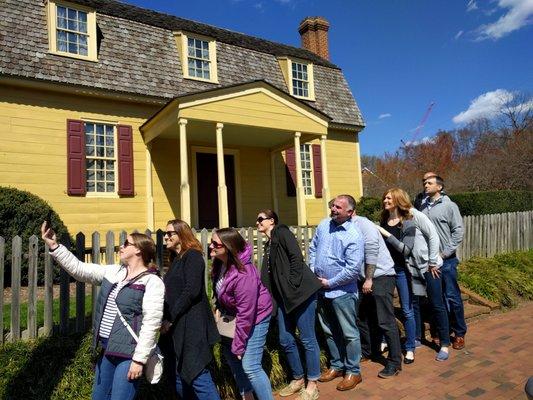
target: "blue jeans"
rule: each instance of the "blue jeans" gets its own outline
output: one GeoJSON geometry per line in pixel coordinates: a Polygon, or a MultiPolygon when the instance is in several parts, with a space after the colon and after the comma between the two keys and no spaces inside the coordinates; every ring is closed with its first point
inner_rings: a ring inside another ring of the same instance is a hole
{"type": "Polygon", "coordinates": [[[396,286],[400,300],[400,302],[404,319],[403,323],[404,325],[406,337],[405,348],[406,351],[415,351],[416,323],[415,318],[415,314],[413,306],[413,298],[412,287],[409,273],[402,269],[402,270],[396,272],[396,286]]]}
{"type": "Polygon", "coordinates": [[[442,277],[436,278],[428,271],[424,275],[426,282],[426,289],[429,302],[431,307],[432,319],[431,319],[435,326],[435,329],[440,340],[442,346],[449,346],[450,342],[448,317],[444,301],[442,289],[442,277]]]}
{"type": "Polygon", "coordinates": [[[220,397],[213,381],[209,370],[204,368],[200,373],[192,382],[190,385],[182,381],[181,377],[176,373],[176,390],[180,398],[186,400],[190,399],[199,400],[220,400],[220,397]]]}
{"type": "Polygon", "coordinates": [[[297,344],[295,330],[298,328],[300,339],[305,350],[305,355],[307,370],[307,378],[312,381],[317,380],[320,376],[320,351],[315,332],[315,315],[317,303],[317,296],[315,294],[287,315],[282,307],[278,307],[278,313],[277,317],[278,323],[280,344],[284,351],[294,379],[298,380],[304,377],[304,370],[301,362],[297,344]]]}
{"type": "Polygon", "coordinates": [[[239,360],[231,351],[231,343],[223,343],[222,349],[241,394],[254,391],[256,399],[261,400],[273,400],[272,388],[268,377],[262,367],[262,358],[270,321],[270,315],[252,328],[242,360],[239,360]]]}
{"type": "Polygon", "coordinates": [[[357,293],[348,293],[339,297],[332,299],[326,298],[320,294],[318,304],[318,312],[319,320],[325,335],[331,358],[330,367],[338,371],[344,370],[349,374],[360,375],[361,346],[359,333],[356,322],[357,314],[357,293]]]}
{"type": "Polygon", "coordinates": [[[464,337],[467,331],[467,326],[465,322],[463,300],[462,302],[460,289],[457,282],[457,268],[459,261],[456,257],[445,259],[441,268],[442,273],[442,277],[444,297],[448,311],[451,331],[455,334],[456,337],[464,337]]]}
{"type": "Polygon", "coordinates": [[[114,356],[104,356],[97,361],[96,368],[95,380],[93,385],[92,400],[129,400],[134,398],[136,394],[138,385],[138,380],[128,380],[127,376],[132,360],[114,356]]]}

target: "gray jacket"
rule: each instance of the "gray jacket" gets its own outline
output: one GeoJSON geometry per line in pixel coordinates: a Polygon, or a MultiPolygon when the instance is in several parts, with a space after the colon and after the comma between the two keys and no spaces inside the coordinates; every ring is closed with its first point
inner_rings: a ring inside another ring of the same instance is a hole
{"type": "Polygon", "coordinates": [[[448,196],[444,195],[431,204],[427,201],[422,204],[421,211],[428,216],[435,226],[440,240],[440,251],[443,258],[447,258],[453,255],[462,241],[464,232],[462,217],[457,206],[448,196]]]}
{"type": "MultiPolygon", "coordinates": [[[[364,238],[364,243],[365,265],[375,265],[376,267],[374,275],[374,279],[381,276],[393,276],[396,274],[394,268],[394,262],[386,246],[385,242],[376,225],[367,218],[359,216],[355,216],[351,219],[355,225],[361,232],[364,238]]],[[[360,276],[363,280],[365,277],[365,268],[362,268],[360,272],[360,276]]]]}

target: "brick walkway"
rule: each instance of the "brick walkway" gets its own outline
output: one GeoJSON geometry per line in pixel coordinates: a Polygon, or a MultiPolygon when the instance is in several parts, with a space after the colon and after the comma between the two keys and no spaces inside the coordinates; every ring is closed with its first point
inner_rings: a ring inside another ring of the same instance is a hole
{"type": "MultiPolygon", "coordinates": [[[[421,400],[485,399],[496,400],[526,399],[523,388],[527,379],[533,372],[533,303],[528,303],[512,311],[495,315],[470,323],[467,338],[467,347],[461,351],[451,350],[450,359],[444,363],[433,361],[436,354],[432,349],[424,346],[417,351],[415,364],[403,365],[403,370],[397,377],[386,380],[378,378],[377,374],[383,367],[379,364],[369,362],[362,364],[363,381],[356,389],[346,392],[337,391],[335,387],[340,378],[328,383],[319,384],[320,400],[341,400],[345,399],[386,400],[412,399],[421,400]]],[[[296,396],[283,398],[293,400],[296,396]]],[[[277,395],[275,399],[283,399],[277,395]]]]}

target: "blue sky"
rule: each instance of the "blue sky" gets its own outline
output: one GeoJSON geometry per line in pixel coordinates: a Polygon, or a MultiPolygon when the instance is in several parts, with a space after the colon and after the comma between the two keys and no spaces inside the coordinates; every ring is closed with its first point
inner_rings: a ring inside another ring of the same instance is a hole
{"type": "Polygon", "coordinates": [[[342,68],[352,91],[363,113],[367,126],[360,136],[362,154],[381,155],[387,151],[393,151],[401,145],[401,141],[426,140],[440,129],[454,129],[478,117],[493,117],[506,102],[512,99],[517,91],[533,92],[533,0],[247,0],[155,1],[127,0],[128,3],[291,45],[300,46],[300,37],[297,31],[298,24],[306,16],[324,16],[330,23],[329,39],[331,61],[342,68]],[[425,124],[414,137],[417,128],[431,101],[436,103],[425,124]]]}

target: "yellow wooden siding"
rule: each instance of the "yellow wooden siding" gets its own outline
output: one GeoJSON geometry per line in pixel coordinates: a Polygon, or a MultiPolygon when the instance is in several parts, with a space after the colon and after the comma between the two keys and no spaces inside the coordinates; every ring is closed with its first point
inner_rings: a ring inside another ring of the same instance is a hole
{"type": "Polygon", "coordinates": [[[267,149],[261,148],[239,147],[241,193],[242,215],[242,225],[247,226],[255,226],[258,211],[262,209],[273,207],[272,200],[272,190],[270,166],[270,153],[267,149]]]}
{"type": "Polygon", "coordinates": [[[274,129],[307,132],[311,132],[326,133],[326,127],[290,107],[263,93],[255,93],[199,105],[184,109],[180,111],[180,116],[186,118],[213,121],[243,125],[259,126],[274,129]]]}
{"type": "Polygon", "coordinates": [[[138,128],[157,108],[152,107],[93,98],[5,86],[0,86],[0,185],[9,186],[28,191],[46,200],[56,210],[71,232],[83,231],[87,232],[125,229],[129,231],[146,227],[145,147],[138,128]],[[132,125],[133,132],[135,196],[131,198],[112,198],[67,196],[66,119],[81,119],[132,125]]]}
{"type": "MultiPolygon", "coordinates": [[[[360,158],[358,138],[357,134],[329,129],[326,145],[326,153],[331,197],[341,194],[350,194],[357,199],[361,197],[360,158]]],[[[278,198],[280,218],[284,223],[293,225],[297,223],[296,197],[288,197],[286,189],[286,177],[284,157],[284,153],[276,155],[276,185],[278,198]]],[[[306,198],[307,223],[313,225],[318,224],[326,215],[322,198],[306,198]]],[[[316,139],[310,144],[320,144],[320,140],[316,139]]]]}

